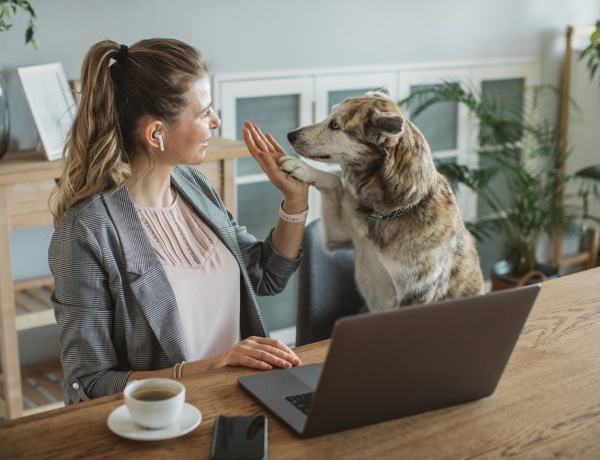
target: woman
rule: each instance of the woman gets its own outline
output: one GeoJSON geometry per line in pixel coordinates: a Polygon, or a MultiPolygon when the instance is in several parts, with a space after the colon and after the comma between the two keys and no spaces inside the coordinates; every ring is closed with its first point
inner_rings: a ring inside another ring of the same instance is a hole
{"type": "Polygon", "coordinates": [[[142,40],[130,48],[108,40],[97,43],[87,53],[82,67],[80,104],[65,149],[65,168],[50,202],[56,226],[49,250],[49,261],[56,285],[52,297],[59,332],[66,405],[122,391],[129,380],[151,377],[177,378],[228,365],[262,369],[283,368],[301,364],[299,359],[284,343],[268,337],[255,296],[280,293],[301,260],[301,245],[308,200],[308,186],[279,171],[277,159],[286,154],[270,135],[263,135],[257,126],[245,123],[244,136],[248,149],[283,196],[279,221],[265,241],[258,241],[234,220],[207,179],[192,166],[204,161],[212,131],[221,125],[212,108],[207,64],[195,48],[173,39],[142,40]]]}

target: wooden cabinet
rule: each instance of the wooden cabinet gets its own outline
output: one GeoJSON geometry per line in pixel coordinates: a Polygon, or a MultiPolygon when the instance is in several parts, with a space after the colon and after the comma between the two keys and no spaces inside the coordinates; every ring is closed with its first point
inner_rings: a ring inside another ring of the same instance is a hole
{"type": "MultiPolygon", "coordinates": [[[[53,288],[52,276],[14,282],[12,270],[12,258],[18,256],[11,254],[10,231],[15,229],[52,224],[52,219],[48,207],[49,194],[61,172],[62,160],[48,162],[41,153],[33,151],[8,152],[0,162],[0,344],[2,366],[2,378],[0,382],[0,414],[9,419],[63,406],[60,363],[45,363],[21,369],[18,345],[18,331],[34,328],[55,323],[53,308],[49,298],[53,288]]],[[[235,175],[235,158],[250,155],[243,142],[229,140],[214,136],[209,142],[207,159],[197,168],[205,174],[221,195],[228,209],[235,213],[236,202],[235,175]]]]}

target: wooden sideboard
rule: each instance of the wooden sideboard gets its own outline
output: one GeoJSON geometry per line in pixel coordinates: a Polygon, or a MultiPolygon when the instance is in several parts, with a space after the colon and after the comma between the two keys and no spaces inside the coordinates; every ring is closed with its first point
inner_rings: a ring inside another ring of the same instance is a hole
{"type": "MultiPolygon", "coordinates": [[[[55,323],[53,308],[49,299],[53,286],[52,276],[13,282],[10,230],[52,224],[52,219],[48,207],[49,194],[61,172],[62,160],[46,161],[42,152],[26,151],[9,152],[0,161],[0,343],[2,376],[0,380],[0,414],[9,419],[63,406],[60,363],[54,361],[21,369],[18,345],[18,331],[55,323]]],[[[244,143],[213,136],[210,141],[206,160],[197,168],[205,174],[221,195],[227,208],[234,212],[236,204],[235,169],[235,158],[249,155],[244,143]]]]}

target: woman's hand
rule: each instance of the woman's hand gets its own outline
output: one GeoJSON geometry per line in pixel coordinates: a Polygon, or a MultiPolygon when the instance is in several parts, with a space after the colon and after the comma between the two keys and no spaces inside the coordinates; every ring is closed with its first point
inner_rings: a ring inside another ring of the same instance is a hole
{"type": "Polygon", "coordinates": [[[283,149],[270,134],[263,134],[258,126],[245,121],[243,133],[245,141],[249,151],[267,175],[270,181],[283,193],[285,202],[285,211],[291,214],[299,213],[307,209],[308,203],[308,192],[309,184],[296,180],[286,172],[280,169],[279,163],[279,159],[287,155],[283,149]]]}
{"type": "Polygon", "coordinates": [[[270,370],[274,368],[287,368],[300,365],[301,361],[293,351],[283,343],[277,339],[252,336],[240,342],[235,346],[220,356],[220,366],[241,366],[264,370],[270,370]]]}
{"type": "MultiPolygon", "coordinates": [[[[181,376],[197,375],[210,370],[225,366],[240,366],[263,370],[271,370],[275,368],[289,368],[300,365],[301,361],[295,353],[282,342],[276,339],[251,336],[237,344],[226,352],[214,357],[202,360],[187,362],[181,372],[181,376]]],[[[173,378],[174,368],[171,367],[154,371],[136,371],[131,373],[128,378],[128,382],[135,380],[154,377],[173,378]]]]}

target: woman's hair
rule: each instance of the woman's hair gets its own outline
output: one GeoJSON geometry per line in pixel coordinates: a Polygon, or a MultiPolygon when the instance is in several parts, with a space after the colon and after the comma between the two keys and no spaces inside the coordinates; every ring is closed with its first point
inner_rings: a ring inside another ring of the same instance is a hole
{"type": "Polygon", "coordinates": [[[167,124],[175,123],[180,112],[188,103],[187,93],[193,82],[208,75],[208,65],[198,50],[178,39],[145,39],[128,48],[110,40],[101,41],[91,47],[84,59],[81,71],[81,92],[77,113],[66,142],[63,155],[65,165],[57,186],[50,196],[50,207],[56,226],[66,211],[80,200],[99,193],[111,193],[122,187],[131,174],[129,155],[135,150],[139,150],[140,141],[137,137],[136,129],[143,120],[149,117],[161,120],[167,124]]]}

